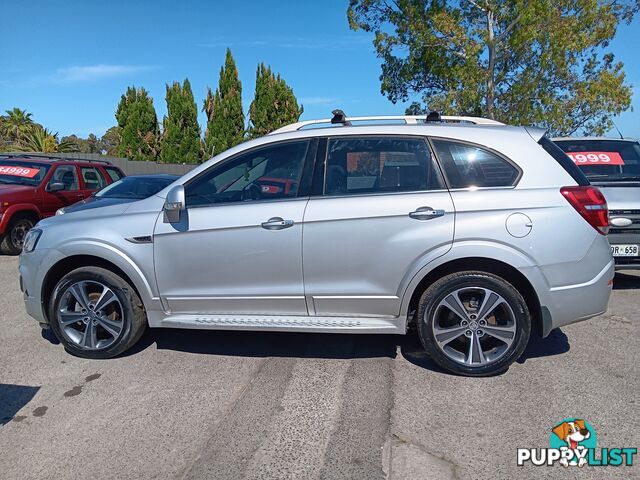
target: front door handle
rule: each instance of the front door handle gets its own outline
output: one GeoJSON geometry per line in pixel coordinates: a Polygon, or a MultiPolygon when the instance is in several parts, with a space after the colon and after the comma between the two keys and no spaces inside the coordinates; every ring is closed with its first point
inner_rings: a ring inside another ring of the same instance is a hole
{"type": "Polygon", "coordinates": [[[261,224],[262,228],[269,230],[280,230],[288,228],[294,225],[294,220],[285,220],[280,217],[273,217],[266,221],[261,224]]]}
{"type": "Polygon", "coordinates": [[[426,206],[424,207],[420,207],[416,210],[409,213],[409,217],[413,219],[420,220],[428,220],[439,217],[443,216],[445,214],[445,210],[435,209],[426,206]]]}

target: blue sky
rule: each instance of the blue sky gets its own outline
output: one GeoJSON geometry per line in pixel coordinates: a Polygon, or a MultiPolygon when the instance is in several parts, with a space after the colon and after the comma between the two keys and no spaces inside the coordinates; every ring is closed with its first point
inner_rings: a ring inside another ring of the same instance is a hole
{"type": "MultiPolygon", "coordinates": [[[[115,123],[114,112],[120,96],[129,85],[143,86],[151,92],[160,121],[165,113],[165,84],[189,77],[200,110],[208,86],[215,88],[226,47],[230,46],[236,59],[243,87],[243,99],[246,111],[252,98],[257,64],[263,60],[286,79],[305,109],[302,119],[327,117],[333,108],[340,107],[350,115],[385,114],[403,114],[404,106],[393,104],[380,94],[380,62],[375,56],[369,33],[349,31],[346,16],[347,0],[299,1],[191,1],[187,0],[123,1],[36,1],[4,0],[0,13],[3,18],[3,37],[0,43],[0,112],[18,105],[33,113],[35,120],[62,135],[74,133],[84,137],[91,132],[100,135],[115,123]]],[[[634,85],[634,112],[627,112],[615,121],[626,136],[640,137],[640,63],[637,51],[640,46],[640,20],[636,19],[631,26],[622,26],[609,49],[625,64],[628,81],[634,85]]],[[[200,113],[200,123],[204,125],[204,115],[200,113]]]]}

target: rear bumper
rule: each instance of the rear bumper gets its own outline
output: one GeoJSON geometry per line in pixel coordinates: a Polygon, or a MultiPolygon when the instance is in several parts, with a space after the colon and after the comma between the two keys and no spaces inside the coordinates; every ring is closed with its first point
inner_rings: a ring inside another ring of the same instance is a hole
{"type": "Polygon", "coordinates": [[[543,336],[546,337],[553,329],[591,318],[606,312],[613,284],[615,270],[613,258],[594,278],[584,283],[550,288],[543,304],[543,336]]]}

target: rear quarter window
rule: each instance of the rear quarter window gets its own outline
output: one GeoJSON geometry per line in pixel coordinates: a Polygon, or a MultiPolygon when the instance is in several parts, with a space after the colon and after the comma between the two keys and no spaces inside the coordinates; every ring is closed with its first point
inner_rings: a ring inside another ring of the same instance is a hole
{"type": "Polygon", "coordinates": [[[105,170],[111,180],[111,182],[115,182],[124,177],[124,174],[118,169],[114,167],[105,167],[105,170]]]}
{"type": "Polygon", "coordinates": [[[438,139],[432,139],[433,146],[446,174],[449,185],[452,189],[469,188],[505,187],[514,186],[520,176],[520,170],[509,161],[490,150],[474,145],[454,141],[438,139]]]}

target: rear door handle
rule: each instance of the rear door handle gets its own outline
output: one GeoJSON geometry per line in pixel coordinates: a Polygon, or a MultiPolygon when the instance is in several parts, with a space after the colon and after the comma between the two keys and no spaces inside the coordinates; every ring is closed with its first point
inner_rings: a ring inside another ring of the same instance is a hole
{"type": "Polygon", "coordinates": [[[294,220],[285,220],[280,217],[273,217],[266,221],[261,224],[262,228],[269,230],[280,230],[288,228],[294,225],[294,220]]]}
{"type": "Polygon", "coordinates": [[[445,214],[445,210],[435,209],[426,206],[424,207],[420,207],[416,210],[409,213],[409,217],[418,220],[428,220],[439,217],[443,216],[445,214]]]}

